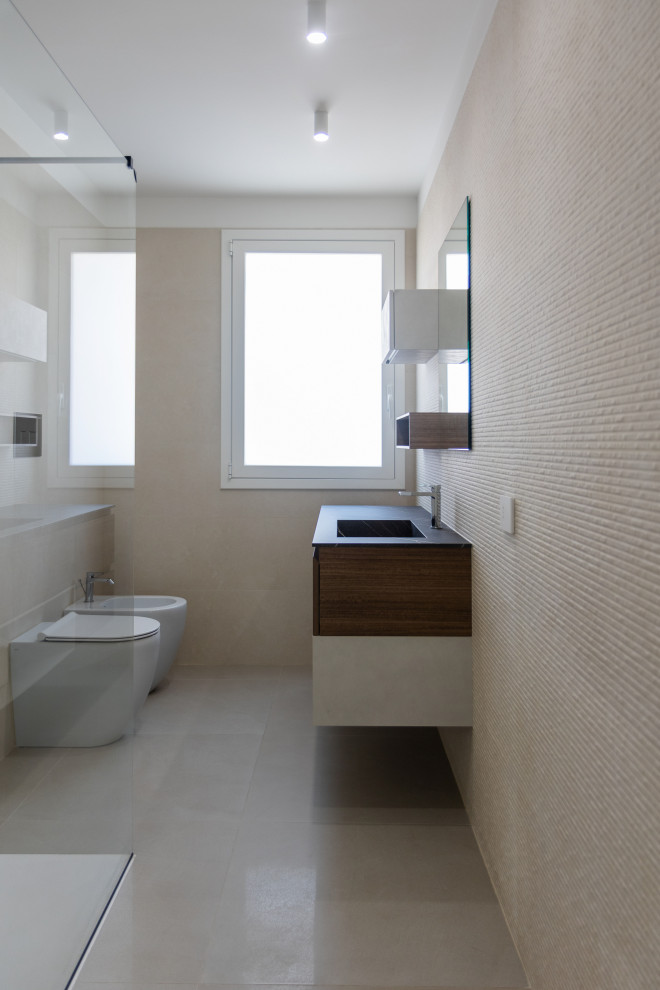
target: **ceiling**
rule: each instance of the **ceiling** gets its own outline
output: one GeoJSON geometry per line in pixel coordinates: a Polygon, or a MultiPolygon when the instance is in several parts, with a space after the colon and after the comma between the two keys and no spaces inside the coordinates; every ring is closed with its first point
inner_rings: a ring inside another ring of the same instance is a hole
{"type": "MultiPolygon", "coordinates": [[[[124,155],[133,155],[141,194],[159,196],[268,195],[417,195],[444,144],[494,8],[495,0],[327,0],[327,44],[313,47],[305,39],[307,0],[24,0],[11,0],[124,155]],[[330,141],[320,145],[312,139],[314,110],[321,105],[329,111],[330,141]]],[[[72,110],[69,121],[73,136],[76,115],[72,110]]]]}

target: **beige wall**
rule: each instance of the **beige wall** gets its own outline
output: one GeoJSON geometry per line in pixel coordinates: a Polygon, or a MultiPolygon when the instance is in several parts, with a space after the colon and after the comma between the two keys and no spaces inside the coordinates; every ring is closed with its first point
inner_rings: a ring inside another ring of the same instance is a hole
{"type": "MultiPolygon", "coordinates": [[[[418,226],[419,287],[435,286],[437,251],[464,195],[472,196],[473,445],[470,453],[419,454],[418,483],[443,482],[444,517],[474,542],[474,730],[443,732],[491,873],[534,990],[643,990],[660,985],[659,701],[660,616],[660,356],[659,309],[660,6],[656,0],[559,0],[555,3],[503,0],[496,13],[418,226]],[[499,496],[516,496],[516,535],[507,537],[498,528],[499,496]]],[[[418,409],[432,409],[437,399],[437,368],[431,365],[418,372],[418,409]]]]}
{"type": "MultiPolygon", "coordinates": [[[[178,661],[185,664],[298,664],[311,663],[312,595],[311,542],[320,506],[324,503],[392,503],[392,492],[220,490],[220,230],[149,229],[138,232],[138,282],[137,431],[135,510],[135,592],[181,595],[188,600],[187,626],[178,661]]],[[[410,262],[414,267],[414,238],[410,238],[410,262]]]]}

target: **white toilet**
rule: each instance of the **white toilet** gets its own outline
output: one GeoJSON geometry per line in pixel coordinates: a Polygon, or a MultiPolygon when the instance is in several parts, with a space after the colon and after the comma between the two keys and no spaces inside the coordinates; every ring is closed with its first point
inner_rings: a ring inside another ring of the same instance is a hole
{"type": "Polygon", "coordinates": [[[82,614],[141,616],[157,620],[160,624],[160,650],[155,674],[151,686],[151,691],[163,680],[174,662],[183,634],[186,620],[187,602],[184,598],[172,596],[122,595],[114,596],[97,596],[90,603],[80,600],[67,607],[65,612],[75,612],[82,614]]]}
{"type": "Polygon", "coordinates": [[[159,622],[144,617],[80,615],[72,612],[53,623],[40,623],[10,643],[10,666],[16,740],[17,746],[90,747],[105,745],[118,739],[129,730],[150,689],[157,663],[160,639],[159,622]]]}

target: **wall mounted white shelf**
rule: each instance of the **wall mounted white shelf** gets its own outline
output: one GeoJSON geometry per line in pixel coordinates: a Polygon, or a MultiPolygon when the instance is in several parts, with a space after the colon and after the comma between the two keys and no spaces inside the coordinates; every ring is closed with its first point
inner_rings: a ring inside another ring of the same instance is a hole
{"type": "Polygon", "coordinates": [[[467,338],[468,312],[468,298],[466,290],[437,290],[415,289],[413,290],[389,290],[382,312],[382,357],[385,364],[415,364],[426,363],[436,354],[443,363],[462,363],[468,359],[467,338]]]}
{"type": "Polygon", "coordinates": [[[0,292],[0,360],[40,362],[47,362],[47,314],[44,310],[4,292],[0,292]]]}

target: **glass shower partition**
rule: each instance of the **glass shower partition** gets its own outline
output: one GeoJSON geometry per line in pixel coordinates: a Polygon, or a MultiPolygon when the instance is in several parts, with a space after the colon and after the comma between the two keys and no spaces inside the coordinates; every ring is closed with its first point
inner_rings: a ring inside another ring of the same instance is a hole
{"type": "Polygon", "coordinates": [[[114,317],[122,323],[124,372],[114,362],[112,321],[98,289],[89,292],[87,320],[76,323],[87,361],[81,401],[71,402],[74,321],[72,272],[86,270],[71,259],[115,257],[119,251],[134,271],[136,185],[132,163],[120,153],[9,0],[0,0],[0,985],[12,990],[63,990],[71,984],[77,967],[132,857],[133,643],[123,643],[90,693],[94,659],[85,644],[42,644],[38,634],[82,594],[79,583],[90,570],[114,579],[114,592],[132,595],[132,506],[133,506],[131,453],[72,455],[71,431],[82,418],[96,437],[121,419],[130,433],[134,400],[130,378],[134,346],[128,313],[134,300],[114,317]],[[85,726],[98,724],[106,697],[123,710],[120,727],[90,746],[85,726]],[[110,393],[97,401],[85,399],[84,387],[96,370],[104,370],[110,393]],[[106,319],[104,332],[94,340],[84,327],[106,319]]]}

